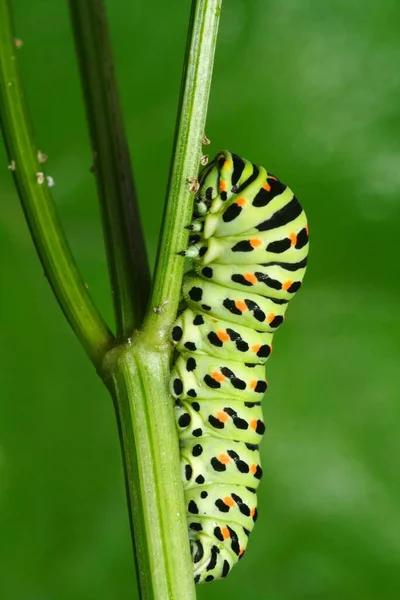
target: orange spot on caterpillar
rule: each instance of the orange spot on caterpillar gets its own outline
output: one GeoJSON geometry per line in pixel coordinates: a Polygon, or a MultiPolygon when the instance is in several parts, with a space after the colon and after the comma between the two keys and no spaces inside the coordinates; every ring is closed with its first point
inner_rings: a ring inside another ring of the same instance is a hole
{"type": "Polygon", "coordinates": [[[244,198],[238,198],[240,199],[236,200],[236,204],[241,207],[245,206],[246,202],[246,199],[244,198]]]}
{"type": "Polygon", "coordinates": [[[251,347],[252,352],[257,353],[259,350],[261,346],[260,344],[256,344],[251,347]]]}
{"type": "Polygon", "coordinates": [[[243,547],[241,547],[238,555],[239,557],[243,555],[245,551],[245,548],[243,547]]]}
{"type": "Polygon", "coordinates": [[[224,331],[220,330],[221,331],[217,331],[216,334],[220,341],[225,342],[229,340],[230,339],[228,334],[224,331]]]}
{"type": "Polygon", "coordinates": [[[211,377],[216,381],[220,383],[226,380],[225,376],[219,371],[215,371],[211,373],[211,377]]]}
{"type": "Polygon", "coordinates": [[[223,498],[224,505],[225,504],[230,507],[232,507],[236,504],[231,496],[227,496],[223,498]]]}
{"type": "Polygon", "coordinates": [[[229,464],[231,461],[230,457],[227,454],[221,453],[218,456],[218,461],[225,465],[229,464]]]}
{"type": "Polygon", "coordinates": [[[276,315],[274,313],[270,313],[268,314],[266,319],[268,323],[271,323],[274,319],[276,315]]]}
{"type": "Polygon", "coordinates": [[[253,517],[254,517],[256,510],[255,512],[255,508],[251,508],[250,511],[250,516],[253,517]]]}
{"type": "Polygon", "coordinates": [[[230,538],[230,533],[227,527],[222,527],[221,529],[221,533],[224,539],[226,539],[230,538]]]}
{"type": "Polygon", "coordinates": [[[262,240],[261,240],[257,238],[253,238],[249,240],[249,242],[252,247],[252,248],[256,248],[262,245],[262,240]]]}
{"type": "Polygon", "coordinates": [[[245,302],[238,300],[239,301],[235,301],[235,304],[236,308],[242,312],[245,312],[247,309],[247,304],[246,306],[245,302]]]}
{"type": "Polygon", "coordinates": [[[232,167],[233,165],[232,161],[228,159],[226,159],[221,169],[228,169],[232,167]]]}
{"type": "Polygon", "coordinates": [[[219,184],[219,189],[221,192],[226,191],[227,187],[226,182],[227,181],[221,180],[219,184]]]}
{"type": "Polygon", "coordinates": [[[256,419],[252,419],[249,423],[249,427],[254,430],[256,430],[257,426],[257,421],[256,419]]]}
{"type": "Polygon", "coordinates": [[[289,236],[288,236],[291,242],[291,244],[292,246],[296,244],[297,242],[297,236],[296,234],[292,232],[289,236]]]}
{"type": "Polygon", "coordinates": [[[308,223],[305,227],[305,229],[308,237],[309,233],[309,230],[308,223]]]}
{"type": "Polygon", "coordinates": [[[284,290],[288,290],[292,284],[293,282],[290,280],[285,281],[282,285],[282,289],[284,290]]]}
{"type": "Polygon", "coordinates": [[[264,185],[263,183],[263,186],[262,186],[264,190],[269,191],[271,190],[271,187],[269,183],[267,181],[264,185]]]}
{"type": "Polygon", "coordinates": [[[224,411],[218,411],[216,414],[217,419],[222,422],[225,422],[229,420],[229,415],[224,411]]]}
{"type": "Polygon", "coordinates": [[[250,389],[254,390],[257,384],[257,380],[251,380],[249,383],[249,385],[250,389]]]}
{"type": "Polygon", "coordinates": [[[251,273],[245,273],[243,276],[245,280],[249,282],[250,283],[255,284],[257,281],[257,279],[255,275],[251,273]]]}
{"type": "Polygon", "coordinates": [[[257,470],[257,465],[255,464],[251,464],[253,465],[250,465],[249,469],[250,473],[255,474],[257,470]]]}

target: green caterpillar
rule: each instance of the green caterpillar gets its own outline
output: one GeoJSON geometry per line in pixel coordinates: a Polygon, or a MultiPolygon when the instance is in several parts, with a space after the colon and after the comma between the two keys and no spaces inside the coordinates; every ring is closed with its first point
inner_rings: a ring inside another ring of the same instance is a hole
{"type": "Polygon", "coordinates": [[[184,277],[182,293],[187,306],[179,316],[171,332],[177,355],[171,374],[171,392],[175,400],[177,426],[180,438],[182,472],[194,569],[195,583],[209,582],[226,576],[232,567],[243,555],[257,516],[256,490],[262,475],[258,446],[265,429],[260,401],[267,388],[264,365],[271,352],[273,334],[283,321],[288,302],[299,289],[306,269],[308,246],[308,229],[305,213],[290,189],[273,175],[232,153],[223,151],[200,174],[193,222],[189,228],[192,233],[190,247],[183,254],[194,259],[193,270],[184,277]]]}

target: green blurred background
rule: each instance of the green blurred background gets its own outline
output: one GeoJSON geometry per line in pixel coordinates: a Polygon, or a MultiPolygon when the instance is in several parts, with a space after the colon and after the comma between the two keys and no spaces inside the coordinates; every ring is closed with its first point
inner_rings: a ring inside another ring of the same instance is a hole
{"type": "MultiPolygon", "coordinates": [[[[262,448],[264,473],[259,496],[260,516],[244,560],[225,581],[197,588],[199,599],[332,600],[394,600],[400,597],[399,429],[400,412],[397,371],[399,365],[398,266],[400,163],[400,5],[398,0],[230,0],[224,2],[207,127],[212,154],[226,148],[263,165],[290,184],[307,209],[311,232],[311,256],[304,288],[290,309],[287,323],[277,335],[274,354],[267,371],[271,386],[265,401],[267,432],[262,448]]],[[[98,600],[137,597],[117,433],[111,402],[56,305],[35,254],[11,180],[4,149],[0,145],[0,319],[0,599],[5,600],[98,600]]],[[[99,306],[111,321],[111,306],[87,133],[66,2],[45,0],[14,0],[16,33],[25,43],[19,54],[39,149],[50,155],[46,171],[55,178],[54,196],[80,267],[99,306]]],[[[112,0],[108,7],[124,111],[150,257],[154,260],[169,165],[190,2],[112,0]]]]}

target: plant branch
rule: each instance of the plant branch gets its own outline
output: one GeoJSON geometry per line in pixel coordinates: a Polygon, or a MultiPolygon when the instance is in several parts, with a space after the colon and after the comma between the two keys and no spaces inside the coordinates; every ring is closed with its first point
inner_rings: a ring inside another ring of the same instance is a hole
{"type": "Polygon", "coordinates": [[[151,330],[154,324],[162,336],[168,335],[168,330],[177,311],[184,266],[184,260],[177,253],[186,248],[188,240],[188,232],[185,228],[191,221],[193,206],[192,194],[190,193],[188,179],[197,176],[199,168],[212,73],[219,18],[222,0],[193,0],[189,29],[175,137],[174,151],[171,165],[161,241],[159,246],[154,285],[146,319],[146,328],[151,330]],[[157,307],[161,307],[162,312],[157,311],[157,307]]]}
{"type": "Polygon", "coordinates": [[[100,202],[105,241],[113,299],[118,341],[126,341],[143,319],[149,296],[150,286],[150,275],[141,224],[128,147],[124,132],[123,120],[119,104],[117,85],[114,71],[104,0],[68,0],[73,28],[91,140],[95,174],[100,202]]]}
{"type": "Polygon", "coordinates": [[[179,448],[171,398],[168,391],[169,369],[169,356],[165,349],[152,350],[143,344],[139,333],[132,346],[115,348],[109,354],[104,364],[110,375],[109,387],[114,398],[122,449],[131,525],[134,535],[138,576],[142,600],[195,600],[195,594],[180,466],[179,448]]]}
{"type": "Polygon", "coordinates": [[[30,231],[46,276],[67,319],[92,362],[98,368],[105,352],[113,343],[113,338],[91,299],[75,263],[57,215],[55,206],[46,179],[42,173],[43,167],[39,162],[28,115],[24,100],[17,59],[17,49],[14,42],[11,14],[8,0],[0,0],[0,117],[1,125],[10,163],[9,167],[12,172],[30,231]]]}
{"type": "Polygon", "coordinates": [[[152,298],[142,331],[135,332],[131,346],[113,349],[104,364],[105,370],[110,376],[109,387],[114,398],[121,440],[131,521],[134,533],[142,600],[195,600],[192,560],[190,556],[184,497],[180,468],[179,444],[174,415],[173,401],[168,390],[171,350],[169,332],[178,308],[184,261],[177,253],[187,247],[187,231],[183,227],[191,222],[192,200],[189,189],[188,178],[197,175],[200,159],[220,9],[222,0],[193,0],[188,36],[175,140],[174,156],[172,161],[163,232],[158,257],[156,275],[152,298]]]}

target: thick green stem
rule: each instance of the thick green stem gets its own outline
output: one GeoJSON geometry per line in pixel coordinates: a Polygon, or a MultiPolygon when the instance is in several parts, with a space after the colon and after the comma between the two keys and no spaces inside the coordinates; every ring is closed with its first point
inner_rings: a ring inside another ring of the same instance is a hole
{"type": "Polygon", "coordinates": [[[215,48],[222,0],[193,0],[192,7],[176,129],[174,151],[171,165],[162,237],[160,242],[153,290],[149,310],[146,317],[146,327],[150,330],[155,328],[159,335],[165,336],[177,311],[184,266],[184,260],[177,253],[187,247],[188,232],[185,228],[191,221],[193,206],[193,195],[190,191],[188,180],[197,176],[200,163],[202,140],[204,136],[205,123],[211,82],[215,48]]]}
{"type": "Polygon", "coordinates": [[[131,522],[134,531],[136,555],[142,600],[195,600],[195,595],[180,467],[177,435],[171,400],[168,390],[169,369],[168,348],[162,346],[151,348],[142,334],[138,334],[132,345],[112,350],[105,361],[104,370],[110,375],[109,387],[114,398],[122,446],[131,522]]]}
{"type": "Polygon", "coordinates": [[[92,147],[94,174],[96,178],[102,216],[103,227],[113,299],[118,341],[126,341],[142,321],[149,298],[150,284],[150,275],[143,236],[128,147],[124,132],[122,115],[120,110],[117,86],[113,65],[105,8],[103,0],[69,0],[70,11],[79,63],[92,147]]]}
{"type": "Polygon", "coordinates": [[[106,325],[92,302],[84,282],[78,270],[59,221],[47,181],[43,173],[43,166],[38,160],[38,151],[33,139],[30,122],[24,100],[18,67],[17,54],[18,50],[15,46],[9,4],[7,0],[0,0],[0,119],[9,159],[9,167],[13,175],[29,228],[46,276],[63,311],[71,326],[94,365],[98,368],[104,354],[112,345],[113,339],[106,325]]]}

